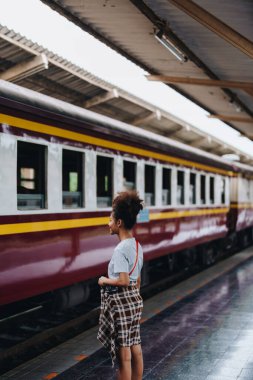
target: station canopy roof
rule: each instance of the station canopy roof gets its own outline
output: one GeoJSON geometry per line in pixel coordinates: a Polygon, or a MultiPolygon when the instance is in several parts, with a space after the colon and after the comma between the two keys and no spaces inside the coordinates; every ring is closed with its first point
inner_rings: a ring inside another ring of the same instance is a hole
{"type": "Polygon", "coordinates": [[[253,7],[253,1],[249,0],[194,0],[136,0],[41,0],[46,4],[129,59],[136,63],[150,73],[149,80],[158,80],[168,84],[203,108],[211,113],[210,117],[222,120],[249,138],[253,139],[253,7]]]}
{"type": "Polygon", "coordinates": [[[59,56],[6,27],[0,25],[0,78],[14,82],[22,86],[91,110],[171,138],[220,156],[226,154],[238,154],[242,163],[252,163],[253,159],[243,152],[215,137],[208,135],[204,132],[164,110],[129,93],[97,77],[59,56]]]}

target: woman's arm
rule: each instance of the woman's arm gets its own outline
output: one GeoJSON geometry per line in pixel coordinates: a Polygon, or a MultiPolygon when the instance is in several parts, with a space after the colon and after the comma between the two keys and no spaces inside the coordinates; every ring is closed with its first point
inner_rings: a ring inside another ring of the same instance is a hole
{"type": "Polygon", "coordinates": [[[113,279],[106,277],[103,276],[99,278],[98,284],[101,286],[107,285],[120,286],[129,286],[130,283],[129,274],[125,272],[121,272],[119,275],[119,278],[113,279]]]}

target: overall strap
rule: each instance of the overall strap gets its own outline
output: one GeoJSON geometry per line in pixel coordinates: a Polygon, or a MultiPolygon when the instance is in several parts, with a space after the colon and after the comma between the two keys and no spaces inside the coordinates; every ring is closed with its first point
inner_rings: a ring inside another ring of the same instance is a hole
{"type": "Polygon", "coordinates": [[[136,242],[136,257],[135,261],[134,266],[130,272],[129,275],[130,276],[133,272],[137,264],[138,260],[138,242],[135,238],[136,242]]]}

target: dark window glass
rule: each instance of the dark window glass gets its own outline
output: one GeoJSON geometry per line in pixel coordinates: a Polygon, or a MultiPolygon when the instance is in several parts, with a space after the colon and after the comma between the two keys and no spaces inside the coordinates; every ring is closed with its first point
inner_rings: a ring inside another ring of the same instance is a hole
{"type": "Polygon", "coordinates": [[[209,181],[210,187],[210,203],[213,204],[214,204],[215,197],[214,192],[214,186],[215,180],[214,182],[214,177],[210,177],[210,183],[209,181]]]}
{"type": "Polygon", "coordinates": [[[246,179],[245,178],[246,193],[246,200],[249,201],[250,201],[250,180],[246,179]]]}
{"type": "Polygon", "coordinates": [[[148,207],[149,206],[155,205],[155,167],[150,165],[145,165],[145,203],[148,207]]]}
{"type": "Polygon", "coordinates": [[[31,210],[36,209],[41,209],[45,208],[45,191],[46,187],[45,180],[45,156],[46,148],[42,145],[24,142],[18,142],[17,147],[17,205],[18,209],[27,209],[31,210]]]}
{"type": "Polygon", "coordinates": [[[191,204],[196,204],[196,174],[194,173],[190,173],[190,185],[189,202],[191,204]]]}
{"type": "Polygon", "coordinates": [[[132,190],[136,189],[136,163],[128,161],[123,161],[123,185],[126,190],[132,190]]]}
{"type": "Polygon", "coordinates": [[[83,153],[75,151],[69,150],[62,150],[62,200],[64,208],[76,208],[83,207],[83,153]]]}
{"type": "Polygon", "coordinates": [[[185,203],[184,193],[185,181],[185,176],[183,171],[177,171],[177,204],[182,205],[185,203]]]}
{"type": "Polygon", "coordinates": [[[113,159],[108,157],[101,156],[97,156],[97,206],[100,207],[111,207],[112,203],[112,184],[113,178],[112,174],[113,170],[113,159]]]}
{"type": "Polygon", "coordinates": [[[201,175],[200,178],[200,198],[201,204],[205,204],[206,202],[206,179],[205,175],[201,175]]]}
{"type": "Polygon", "coordinates": [[[221,180],[221,203],[224,204],[225,202],[225,180],[223,177],[221,180]]]}
{"type": "Polygon", "coordinates": [[[171,169],[165,168],[163,168],[162,188],[162,203],[163,205],[167,205],[171,204],[171,169]]]}

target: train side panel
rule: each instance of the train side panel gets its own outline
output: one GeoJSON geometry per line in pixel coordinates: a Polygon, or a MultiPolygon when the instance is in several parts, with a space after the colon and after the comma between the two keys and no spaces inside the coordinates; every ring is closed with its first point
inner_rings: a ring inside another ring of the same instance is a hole
{"type": "Polygon", "coordinates": [[[229,217],[231,231],[239,232],[244,230],[253,226],[253,182],[251,178],[244,175],[241,173],[236,177],[231,179],[231,203],[230,207],[231,209],[229,217]]]}
{"type": "MultiPolygon", "coordinates": [[[[1,218],[0,255],[1,264],[0,287],[0,304],[9,303],[76,283],[92,279],[106,272],[107,265],[117,241],[116,237],[110,236],[106,225],[102,225],[79,228],[64,228],[60,230],[55,230],[31,232],[41,220],[39,214],[21,219],[19,223],[15,223],[15,218],[1,218]],[[26,229],[25,233],[14,233],[20,223],[24,231],[26,229]]],[[[180,217],[180,212],[173,210],[154,210],[150,213],[151,221],[144,223],[138,223],[135,229],[136,236],[143,246],[145,260],[149,260],[220,238],[225,237],[227,233],[226,220],[226,209],[207,209],[205,213],[201,210],[184,210],[184,215],[188,212],[189,216],[180,217]],[[174,217],[170,219],[163,219],[165,213],[174,217]]],[[[71,220],[69,215],[65,215],[70,225],[77,220],[88,219],[86,214],[73,214],[71,220]]],[[[101,213],[88,214],[93,219],[99,220],[101,213]]],[[[48,222],[57,221],[57,215],[50,215],[48,222]]],[[[107,217],[109,220],[109,214],[104,213],[102,223],[107,217]]],[[[59,224],[64,220],[62,214],[59,224]]],[[[46,227],[45,215],[43,221],[46,227]]]]}

